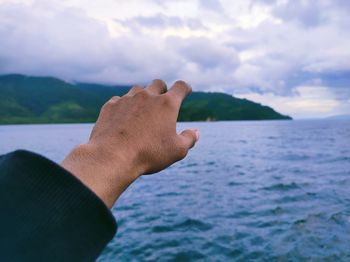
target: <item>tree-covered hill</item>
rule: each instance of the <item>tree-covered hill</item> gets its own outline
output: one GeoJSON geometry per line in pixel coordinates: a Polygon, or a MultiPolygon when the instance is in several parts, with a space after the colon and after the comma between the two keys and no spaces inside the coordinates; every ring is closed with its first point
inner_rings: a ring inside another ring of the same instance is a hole
{"type": "MultiPolygon", "coordinates": [[[[123,95],[131,88],[128,86],[109,86],[94,84],[79,84],[68,83],[56,78],[48,77],[34,77],[14,74],[0,76],[0,124],[31,123],[62,123],[85,122],[92,122],[96,120],[100,108],[112,95],[123,95]]],[[[239,99],[223,93],[215,93],[193,92],[190,96],[186,98],[181,109],[179,119],[181,121],[229,120],[253,120],[276,119],[291,119],[287,116],[281,115],[269,107],[265,106],[243,99],[239,99]]]]}

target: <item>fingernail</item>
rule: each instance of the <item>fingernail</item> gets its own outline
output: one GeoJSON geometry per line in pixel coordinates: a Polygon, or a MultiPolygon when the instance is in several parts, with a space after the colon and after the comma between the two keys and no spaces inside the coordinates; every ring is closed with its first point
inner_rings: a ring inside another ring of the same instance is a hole
{"type": "Polygon", "coordinates": [[[200,135],[199,130],[195,129],[196,141],[196,143],[199,139],[200,135]]]}

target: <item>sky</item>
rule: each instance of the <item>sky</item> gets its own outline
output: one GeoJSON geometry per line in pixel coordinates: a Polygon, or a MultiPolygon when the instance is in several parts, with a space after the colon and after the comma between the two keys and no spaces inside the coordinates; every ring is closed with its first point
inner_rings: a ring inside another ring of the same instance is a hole
{"type": "Polygon", "coordinates": [[[55,76],[68,81],[91,82],[107,84],[145,84],[155,78],[165,79],[169,85],[178,78],[189,82],[195,91],[216,91],[223,92],[271,106],[278,111],[298,119],[309,118],[318,118],[350,113],[350,1],[344,0],[186,0],[0,0],[0,74],[17,73],[40,76],[55,76]]]}

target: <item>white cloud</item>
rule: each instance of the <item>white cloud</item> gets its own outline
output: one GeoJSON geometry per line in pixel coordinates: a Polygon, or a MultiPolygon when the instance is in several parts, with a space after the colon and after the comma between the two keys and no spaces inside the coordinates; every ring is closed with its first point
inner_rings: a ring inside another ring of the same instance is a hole
{"type": "Polygon", "coordinates": [[[181,78],[188,80],[196,90],[216,90],[234,93],[239,93],[274,106],[278,110],[295,117],[318,116],[347,112],[350,94],[350,19],[350,3],[345,0],[321,0],[316,2],[309,0],[212,0],[208,1],[196,0],[171,1],[167,0],[103,0],[99,1],[85,0],[0,0],[0,73],[22,73],[38,75],[52,75],[69,80],[116,83],[144,83],[155,77],[171,81],[181,78]],[[327,90],[327,95],[320,96],[320,90],[327,90]],[[318,99],[309,97],[308,93],[316,95],[318,99]],[[307,90],[307,86],[318,86],[307,90]]]}
{"type": "Polygon", "coordinates": [[[280,96],[272,93],[260,94],[256,93],[240,94],[236,95],[237,97],[249,99],[275,108],[279,108],[280,112],[292,115],[296,118],[312,118],[317,117],[319,118],[336,115],[340,115],[350,111],[350,99],[345,101],[341,101],[336,98],[329,87],[319,86],[299,86],[295,88],[294,87],[292,96],[280,96]]]}

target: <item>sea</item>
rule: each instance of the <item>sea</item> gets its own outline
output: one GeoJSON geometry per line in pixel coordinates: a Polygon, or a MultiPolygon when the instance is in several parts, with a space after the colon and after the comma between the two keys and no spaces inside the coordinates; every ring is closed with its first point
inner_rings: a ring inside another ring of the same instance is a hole
{"type": "MultiPolygon", "coordinates": [[[[118,224],[118,232],[97,260],[101,262],[120,261],[350,261],[350,120],[295,120],[291,121],[251,121],[178,123],[178,131],[194,126],[200,130],[200,141],[189,153],[187,158],[159,173],[142,177],[128,188],[112,210],[118,224]]],[[[0,155],[19,148],[31,150],[42,154],[57,162],[61,161],[74,145],[87,142],[93,124],[64,124],[60,125],[22,125],[0,126],[0,155]]]]}

